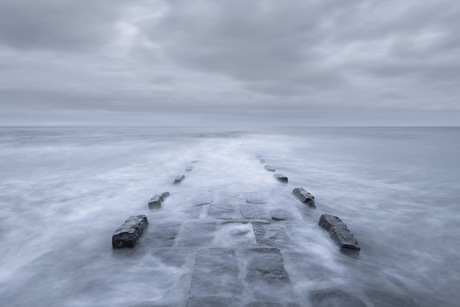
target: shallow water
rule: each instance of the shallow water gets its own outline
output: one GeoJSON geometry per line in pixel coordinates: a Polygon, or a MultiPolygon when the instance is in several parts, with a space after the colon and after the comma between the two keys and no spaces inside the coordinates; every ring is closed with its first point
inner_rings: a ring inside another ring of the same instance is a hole
{"type": "Polygon", "coordinates": [[[311,307],[311,291],[335,288],[354,295],[370,307],[377,305],[368,292],[377,289],[410,296],[420,306],[458,306],[460,284],[460,199],[459,176],[460,128],[261,128],[252,130],[205,128],[0,128],[0,239],[3,244],[0,253],[0,300],[4,306],[183,306],[210,296],[229,298],[238,297],[240,305],[255,301],[289,302],[311,307]],[[358,258],[342,254],[317,223],[322,212],[337,215],[346,223],[362,247],[358,258]],[[112,250],[111,235],[130,215],[146,214],[151,224],[139,246],[132,250],[112,250]],[[278,279],[275,292],[268,285],[258,285],[257,267],[265,257],[269,263],[281,262],[287,274],[285,279],[278,279]],[[315,195],[317,210],[309,209],[291,196],[291,190],[299,185],[315,195]],[[148,210],[147,202],[153,195],[166,191],[172,193],[159,210],[148,210]],[[250,221],[265,221],[266,241],[257,240],[250,221]],[[278,183],[264,167],[266,163],[290,178],[288,184],[278,183]],[[290,221],[273,223],[269,212],[280,209],[290,215],[290,221]],[[253,249],[262,246],[278,248],[280,253],[257,255],[253,249]],[[172,185],[175,175],[186,174],[186,179],[179,185],[172,185]],[[256,155],[261,155],[267,162],[262,165],[256,155]],[[191,173],[184,170],[193,165],[191,173]]]}

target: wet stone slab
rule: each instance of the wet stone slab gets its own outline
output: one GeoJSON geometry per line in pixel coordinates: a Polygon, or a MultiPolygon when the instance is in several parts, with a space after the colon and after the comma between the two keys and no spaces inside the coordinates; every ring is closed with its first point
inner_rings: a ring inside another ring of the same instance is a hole
{"type": "Polygon", "coordinates": [[[366,295],[374,305],[376,307],[420,307],[412,298],[406,295],[377,290],[369,290],[365,291],[366,295]]]}
{"type": "Polygon", "coordinates": [[[246,203],[255,204],[265,204],[266,202],[266,200],[264,196],[258,193],[253,192],[244,193],[246,203]]]}
{"type": "Polygon", "coordinates": [[[179,246],[184,247],[198,247],[207,245],[211,244],[214,239],[214,232],[216,228],[216,222],[201,222],[188,222],[184,223],[183,228],[182,226],[181,236],[179,240],[179,246]]]}
{"type": "Polygon", "coordinates": [[[172,247],[174,244],[179,231],[181,226],[181,222],[168,222],[170,223],[153,224],[153,222],[150,226],[150,230],[146,236],[144,241],[146,246],[157,247],[172,247]]]}
{"type": "Polygon", "coordinates": [[[192,201],[192,205],[195,206],[201,206],[212,203],[214,199],[214,193],[200,193],[193,197],[192,201]]]}
{"type": "Polygon", "coordinates": [[[217,248],[199,250],[196,259],[196,263],[191,284],[191,297],[211,297],[211,296],[232,298],[234,300],[240,296],[243,290],[243,287],[240,279],[238,279],[239,270],[237,258],[234,250],[217,248]]]}
{"type": "Polygon", "coordinates": [[[273,220],[279,220],[277,221],[286,220],[293,220],[294,218],[294,217],[289,211],[282,209],[277,209],[269,212],[270,215],[273,220]]]}
{"type": "Polygon", "coordinates": [[[341,307],[367,307],[360,299],[355,296],[345,292],[339,289],[328,289],[324,290],[312,291],[309,296],[309,299],[312,307],[336,307],[334,306],[341,307]]]}
{"type": "Polygon", "coordinates": [[[274,303],[294,303],[294,295],[289,277],[284,267],[283,258],[278,248],[257,248],[248,250],[247,251],[248,263],[246,269],[247,275],[246,273],[245,281],[253,292],[255,298],[259,301],[274,303]]]}
{"type": "Polygon", "coordinates": [[[227,222],[221,223],[215,233],[215,239],[212,246],[225,247],[247,247],[249,246],[254,247],[256,244],[254,233],[252,228],[252,224],[245,222],[235,222],[227,222]]]}
{"type": "Polygon", "coordinates": [[[255,301],[257,302],[252,302],[248,304],[247,304],[243,307],[299,307],[301,306],[295,303],[284,303],[286,304],[278,303],[265,302],[255,301]]]}
{"type": "Polygon", "coordinates": [[[210,296],[212,297],[191,297],[187,303],[186,307],[235,307],[239,306],[239,303],[233,299],[225,297],[215,297],[210,296]]]}
{"type": "Polygon", "coordinates": [[[240,205],[240,211],[243,218],[248,219],[270,219],[271,217],[267,213],[264,206],[256,204],[244,204],[240,205]]]}
{"type": "Polygon", "coordinates": [[[208,217],[219,219],[235,219],[240,218],[240,213],[235,210],[234,205],[233,205],[229,203],[214,203],[210,205],[210,206],[207,213],[208,217]]]}
{"type": "Polygon", "coordinates": [[[274,224],[261,222],[252,222],[254,233],[256,238],[257,244],[262,245],[281,247],[288,245],[292,242],[291,241],[285,230],[282,226],[274,224]]]}
{"type": "Polygon", "coordinates": [[[291,264],[292,268],[289,269],[288,272],[292,272],[296,275],[296,279],[301,280],[308,280],[316,282],[320,282],[329,280],[337,276],[332,270],[321,264],[321,263],[315,255],[311,254],[302,253],[294,252],[284,252],[284,258],[291,264]]]}

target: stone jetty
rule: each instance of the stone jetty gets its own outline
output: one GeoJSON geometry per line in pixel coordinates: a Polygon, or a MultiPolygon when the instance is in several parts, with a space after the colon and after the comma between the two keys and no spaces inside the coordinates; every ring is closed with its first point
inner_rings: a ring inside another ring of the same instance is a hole
{"type": "Polygon", "coordinates": [[[359,245],[357,241],[347,227],[341,220],[341,219],[336,216],[331,215],[327,214],[322,214],[319,220],[319,226],[323,228],[329,232],[331,238],[342,250],[347,251],[354,251],[359,252],[361,248],[360,249],[359,245]]]}
{"type": "Polygon", "coordinates": [[[303,188],[301,187],[297,188],[293,188],[295,189],[291,192],[297,198],[303,203],[312,208],[316,208],[314,196],[313,196],[303,188]]]}
{"type": "Polygon", "coordinates": [[[160,194],[155,195],[150,199],[148,203],[149,209],[156,209],[161,208],[161,204],[163,203],[166,198],[170,196],[170,194],[169,192],[165,192],[160,194]]]}
{"type": "Polygon", "coordinates": [[[178,175],[180,176],[176,176],[174,181],[173,184],[178,184],[182,182],[185,178],[185,175],[178,175]]]}
{"type": "Polygon", "coordinates": [[[124,224],[119,227],[115,232],[112,237],[112,244],[113,248],[132,248],[136,246],[144,233],[147,229],[149,224],[147,217],[144,215],[140,215],[136,216],[132,216],[127,219],[124,224]]]}
{"type": "Polygon", "coordinates": [[[284,176],[286,175],[280,174],[274,174],[273,177],[279,181],[284,183],[288,183],[288,177],[284,176]]]}
{"type": "MultiPolygon", "coordinates": [[[[205,186],[195,194],[185,191],[183,195],[178,193],[177,203],[162,210],[153,210],[148,213],[152,223],[148,232],[148,221],[146,215],[132,216],[114,233],[112,240],[114,249],[138,246],[128,252],[113,251],[116,256],[122,254],[120,264],[122,268],[141,262],[141,270],[137,270],[136,274],[144,274],[156,281],[160,279],[164,288],[152,290],[154,299],[134,303],[133,307],[160,306],[171,306],[204,307],[208,306],[249,307],[380,307],[384,306],[403,307],[419,307],[409,296],[394,293],[394,287],[385,287],[385,282],[378,279],[379,274],[346,253],[341,253],[331,244],[325,246],[324,239],[327,235],[322,228],[328,231],[330,236],[342,249],[356,251],[360,250],[358,243],[347,227],[338,217],[323,213],[317,226],[315,222],[320,214],[307,207],[315,207],[315,198],[303,188],[295,187],[292,194],[306,206],[300,204],[290,194],[285,186],[271,182],[271,187],[257,191],[229,191],[227,186],[205,186]],[[345,270],[337,270],[337,266],[345,266],[345,270]],[[142,243],[137,243],[143,234],[142,243]]],[[[149,208],[159,208],[169,192],[155,195],[149,202],[149,208]]],[[[288,185],[287,177],[281,174],[275,174],[275,178],[288,185]]],[[[177,184],[186,176],[176,177],[177,184]]],[[[191,173],[188,180],[193,181],[195,173],[191,173]]],[[[147,290],[151,285],[145,284],[147,290]]]]}

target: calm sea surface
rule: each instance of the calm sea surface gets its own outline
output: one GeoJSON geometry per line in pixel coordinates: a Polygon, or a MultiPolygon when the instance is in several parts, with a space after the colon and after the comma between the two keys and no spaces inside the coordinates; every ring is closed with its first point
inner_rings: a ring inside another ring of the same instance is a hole
{"type": "MultiPolygon", "coordinates": [[[[207,128],[0,128],[0,306],[129,306],[183,305],[187,300],[193,278],[194,256],[198,248],[181,248],[186,230],[174,234],[170,245],[183,260],[167,261],[147,241],[154,237],[156,223],[179,225],[195,219],[213,219],[205,213],[191,210],[196,195],[238,195],[251,192],[265,198],[266,210],[284,208],[292,213],[292,224],[282,224],[294,247],[282,250],[285,265],[298,305],[308,306],[308,291],[336,287],[347,289],[358,296],[369,286],[411,296],[421,306],[459,306],[460,295],[460,128],[260,128],[251,130],[207,128]],[[130,215],[146,214],[150,222],[149,234],[137,249],[126,254],[114,252],[111,245],[111,235],[130,215]],[[360,256],[356,259],[344,256],[316,223],[323,212],[337,215],[346,223],[362,247],[360,256]],[[304,187],[315,196],[317,209],[309,211],[290,194],[294,187],[304,187]],[[298,274],[289,253],[301,254],[318,275],[298,274]],[[161,210],[149,211],[146,203],[153,195],[165,191],[172,193],[161,210]],[[289,177],[289,185],[278,184],[255,155],[260,155],[279,172],[289,177]],[[186,174],[186,179],[179,185],[172,185],[175,175],[186,174]],[[193,172],[184,172],[187,166],[193,166],[193,172]]],[[[218,228],[208,243],[215,248],[239,248],[254,241],[253,233],[245,231],[249,224],[241,224],[238,229],[218,228]],[[242,241],[230,241],[232,231],[244,234],[242,241]]],[[[241,295],[251,301],[251,293],[245,292],[241,295]]],[[[244,281],[244,269],[237,276],[244,281]]]]}

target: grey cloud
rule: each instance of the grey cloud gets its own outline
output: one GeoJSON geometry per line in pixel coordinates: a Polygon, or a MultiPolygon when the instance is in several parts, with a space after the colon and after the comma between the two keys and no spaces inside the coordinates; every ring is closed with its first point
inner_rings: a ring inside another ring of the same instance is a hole
{"type": "Polygon", "coordinates": [[[117,31],[114,24],[120,16],[123,8],[127,8],[126,1],[116,0],[21,0],[7,1],[0,1],[0,43],[14,48],[26,50],[30,49],[73,50],[91,49],[108,42],[115,36],[117,31]]]}

